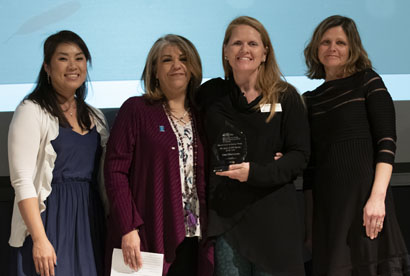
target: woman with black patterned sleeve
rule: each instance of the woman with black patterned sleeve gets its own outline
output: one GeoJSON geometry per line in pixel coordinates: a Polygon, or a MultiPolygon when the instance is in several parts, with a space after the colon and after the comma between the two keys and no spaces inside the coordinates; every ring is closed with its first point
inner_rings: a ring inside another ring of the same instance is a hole
{"type": "Polygon", "coordinates": [[[395,214],[393,199],[389,183],[392,172],[396,147],[395,113],[392,99],[379,75],[373,71],[371,63],[363,47],[354,21],[349,18],[336,15],[328,18],[321,22],[314,32],[311,40],[304,52],[308,69],[307,76],[313,79],[322,79],[326,81],[313,91],[305,92],[304,97],[307,105],[311,129],[312,156],[304,177],[305,189],[313,191],[313,222],[312,239],[307,234],[307,241],[312,243],[313,263],[314,275],[410,275],[410,260],[395,214]]]}

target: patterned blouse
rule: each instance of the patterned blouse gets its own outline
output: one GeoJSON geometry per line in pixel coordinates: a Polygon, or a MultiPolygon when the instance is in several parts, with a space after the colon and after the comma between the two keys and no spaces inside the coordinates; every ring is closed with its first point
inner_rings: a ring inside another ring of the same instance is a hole
{"type": "Polygon", "coordinates": [[[171,118],[168,116],[172,128],[177,138],[178,144],[180,171],[181,180],[182,200],[184,212],[184,218],[186,233],[186,237],[201,236],[199,217],[199,202],[194,179],[194,172],[193,139],[192,126],[190,122],[183,125],[177,122],[173,123],[171,118]],[[174,129],[176,125],[178,129],[174,129]],[[178,137],[182,137],[182,140],[178,137]]]}

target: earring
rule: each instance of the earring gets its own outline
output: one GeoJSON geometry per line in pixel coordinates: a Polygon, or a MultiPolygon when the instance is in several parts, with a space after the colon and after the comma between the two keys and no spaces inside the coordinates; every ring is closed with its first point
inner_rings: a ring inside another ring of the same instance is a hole
{"type": "Polygon", "coordinates": [[[50,84],[50,76],[47,72],[47,78],[49,86],[50,84]]]}
{"type": "Polygon", "coordinates": [[[223,57],[225,58],[223,59],[228,60],[228,57],[226,56],[223,57]]]}
{"type": "Polygon", "coordinates": [[[158,88],[160,86],[159,79],[156,78],[155,87],[158,88]]]}

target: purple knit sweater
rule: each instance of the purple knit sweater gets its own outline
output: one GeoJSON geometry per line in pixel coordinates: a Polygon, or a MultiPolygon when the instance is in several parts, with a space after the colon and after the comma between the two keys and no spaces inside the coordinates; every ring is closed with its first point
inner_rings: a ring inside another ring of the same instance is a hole
{"type": "MultiPolygon", "coordinates": [[[[142,97],[132,97],[125,102],[120,109],[112,129],[108,143],[105,164],[105,182],[110,205],[110,212],[108,229],[107,256],[107,276],[110,269],[112,249],[121,247],[121,236],[139,227],[139,233],[141,240],[141,250],[165,254],[164,275],[166,275],[170,265],[174,261],[176,248],[185,239],[185,228],[183,216],[181,186],[177,140],[161,103],[150,104],[142,97]]],[[[200,206],[200,219],[203,237],[205,236],[206,216],[204,171],[204,151],[200,136],[197,132],[198,150],[196,182],[200,206]]],[[[201,242],[200,245],[198,275],[212,275],[213,263],[213,255],[212,248],[201,242]]]]}

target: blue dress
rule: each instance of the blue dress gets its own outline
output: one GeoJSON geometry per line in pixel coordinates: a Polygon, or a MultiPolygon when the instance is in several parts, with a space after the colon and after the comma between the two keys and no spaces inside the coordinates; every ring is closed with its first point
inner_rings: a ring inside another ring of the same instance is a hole
{"type": "MultiPolygon", "coordinates": [[[[100,137],[95,127],[86,134],[81,135],[69,128],[60,127],[58,137],[50,142],[57,154],[53,172],[52,191],[45,203],[47,208],[41,215],[47,237],[53,246],[57,256],[57,265],[55,269],[55,276],[95,276],[103,274],[104,241],[105,229],[104,213],[97,187],[96,177],[101,154],[100,137]]],[[[32,238],[28,235],[22,247],[12,249],[10,275],[27,276],[32,276],[36,275],[32,254],[32,238]]]]}

